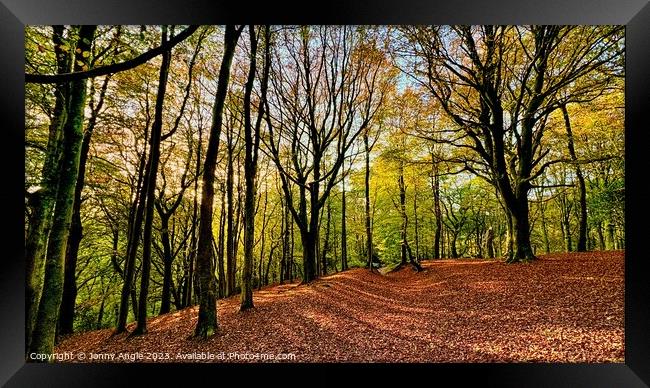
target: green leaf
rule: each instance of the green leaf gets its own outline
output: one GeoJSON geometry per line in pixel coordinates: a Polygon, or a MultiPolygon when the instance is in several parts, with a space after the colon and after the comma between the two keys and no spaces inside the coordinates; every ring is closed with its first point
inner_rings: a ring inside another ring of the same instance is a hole
{"type": "Polygon", "coordinates": [[[90,52],[89,51],[85,51],[82,53],[82,57],[84,58],[88,58],[90,56],[90,52]]]}

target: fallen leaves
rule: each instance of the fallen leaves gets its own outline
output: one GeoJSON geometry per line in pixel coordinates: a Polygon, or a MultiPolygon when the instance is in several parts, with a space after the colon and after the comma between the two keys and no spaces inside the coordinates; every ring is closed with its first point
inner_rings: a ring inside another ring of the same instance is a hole
{"type": "MultiPolygon", "coordinates": [[[[495,261],[470,259],[423,261],[424,272],[416,273],[408,267],[385,276],[362,269],[355,269],[329,276],[306,285],[295,284],[269,287],[254,293],[255,309],[239,313],[239,296],[218,301],[219,332],[207,341],[189,339],[196,323],[198,306],[149,319],[149,333],[143,336],[113,335],[111,329],[75,334],[63,340],[56,348],[57,352],[126,353],[130,352],[191,353],[295,353],[296,359],[231,359],[220,357],[210,359],[162,357],[155,362],[488,362],[624,362],[624,251],[545,255],[531,264],[510,265],[495,261]]],[[[112,361],[129,362],[127,358],[112,361]]]]}

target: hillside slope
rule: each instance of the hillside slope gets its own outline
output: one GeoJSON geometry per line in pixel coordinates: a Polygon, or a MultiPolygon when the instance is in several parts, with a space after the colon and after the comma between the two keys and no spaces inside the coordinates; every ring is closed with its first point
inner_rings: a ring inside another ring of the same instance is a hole
{"type": "Polygon", "coordinates": [[[531,264],[509,265],[494,261],[472,259],[423,261],[424,272],[417,273],[409,268],[384,276],[361,269],[355,269],[325,277],[307,285],[294,284],[270,287],[254,293],[255,310],[238,312],[239,297],[220,300],[218,305],[219,333],[207,341],[189,339],[197,319],[198,306],[149,319],[149,333],[141,337],[113,336],[111,329],[75,334],[65,339],[56,347],[56,352],[73,352],[73,362],[167,361],[258,362],[281,361],[306,362],[624,362],[624,251],[546,255],[531,264]],[[102,360],[92,359],[92,354],[103,354],[102,360]],[[81,352],[83,360],[75,358],[81,352]]]}

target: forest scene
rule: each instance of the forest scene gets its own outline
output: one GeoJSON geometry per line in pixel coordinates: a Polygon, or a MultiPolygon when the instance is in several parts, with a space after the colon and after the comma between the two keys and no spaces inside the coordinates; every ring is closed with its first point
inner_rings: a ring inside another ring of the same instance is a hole
{"type": "Polygon", "coordinates": [[[26,26],[25,32],[25,361],[38,362],[624,362],[625,230],[625,26],[465,25],[440,26],[110,25],[26,26]]]}

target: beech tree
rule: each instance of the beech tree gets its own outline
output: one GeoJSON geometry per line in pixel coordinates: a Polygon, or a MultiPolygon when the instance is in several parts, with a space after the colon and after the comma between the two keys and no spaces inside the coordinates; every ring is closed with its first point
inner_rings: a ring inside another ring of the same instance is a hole
{"type": "MultiPolygon", "coordinates": [[[[244,260],[242,280],[241,305],[242,310],[253,308],[252,285],[253,257],[253,249],[255,230],[255,217],[256,181],[258,157],[260,142],[260,129],[264,112],[264,104],[259,102],[257,117],[254,124],[251,119],[251,97],[257,69],[257,49],[259,37],[256,33],[254,25],[249,25],[250,45],[250,62],[248,76],[245,88],[244,103],[244,129],[245,151],[245,162],[244,166],[245,180],[244,229],[244,260]]],[[[264,33],[265,51],[263,72],[261,80],[261,91],[260,102],[266,99],[270,61],[270,26],[265,26],[264,33]]]]}
{"type": "MultiPolygon", "coordinates": [[[[86,106],[86,94],[87,83],[86,79],[82,78],[71,83],[70,87],[66,121],[63,127],[63,140],[60,167],[58,171],[58,184],[52,224],[48,240],[45,264],[42,295],[39,302],[34,329],[29,347],[29,353],[51,354],[54,346],[56,325],[63,293],[65,254],[72,216],[75,189],[77,181],[83,136],[84,110],[86,106]]],[[[79,26],[76,46],[79,52],[74,57],[74,71],[81,71],[89,67],[89,54],[97,25],[79,26]]]]}
{"type": "Polygon", "coordinates": [[[405,40],[400,48],[411,55],[403,66],[404,70],[429,91],[455,125],[455,138],[450,140],[455,146],[474,151],[464,162],[466,169],[494,184],[502,198],[507,211],[509,241],[508,262],[529,261],[535,259],[530,242],[530,231],[528,195],[535,179],[549,166],[566,160],[545,160],[549,151],[542,142],[547,118],[551,113],[565,104],[592,98],[593,91],[606,85],[613,75],[611,67],[622,54],[623,27],[613,26],[592,27],[570,26],[450,26],[446,27],[405,27],[401,29],[405,40]]]}
{"type": "Polygon", "coordinates": [[[270,75],[271,88],[266,109],[267,133],[263,140],[271,157],[281,174],[282,187],[287,200],[288,207],[300,232],[303,249],[303,282],[309,282],[316,278],[317,245],[320,213],[334,185],[340,181],[339,173],[347,152],[368,124],[377,108],[379,99],[369,86],[374,83],[381,64],[366,57],[360,43],[362,32],[350,27],[300,27],[277,32],[277,45],[270,75]],[[290,185],[295,185],[297,189],[297,199],[290,185]],[[364,97],[363,90],[369,91],[364,97]]]}
{"type": "Polygon", "coordinates": [[[212,242],[213,238],[212,226],[213,214],[214,186],[216,162],[222,126],[222,115],[228,88],[228,83],[230,76],[230,68],[237,43],[244,26],[226,25],[224,37],[224,51],[219,73],[217,92],[214,103],[212,115],[212,120],[205,159],[202,178],[202,190],[200,212],[200,220],[196,269],[198,280],[199,315],[194,335],[198,337],[206,338],[214,334],[217,328],[217,320],[216,301],[217,295],[214,271],[212,242]]]}

